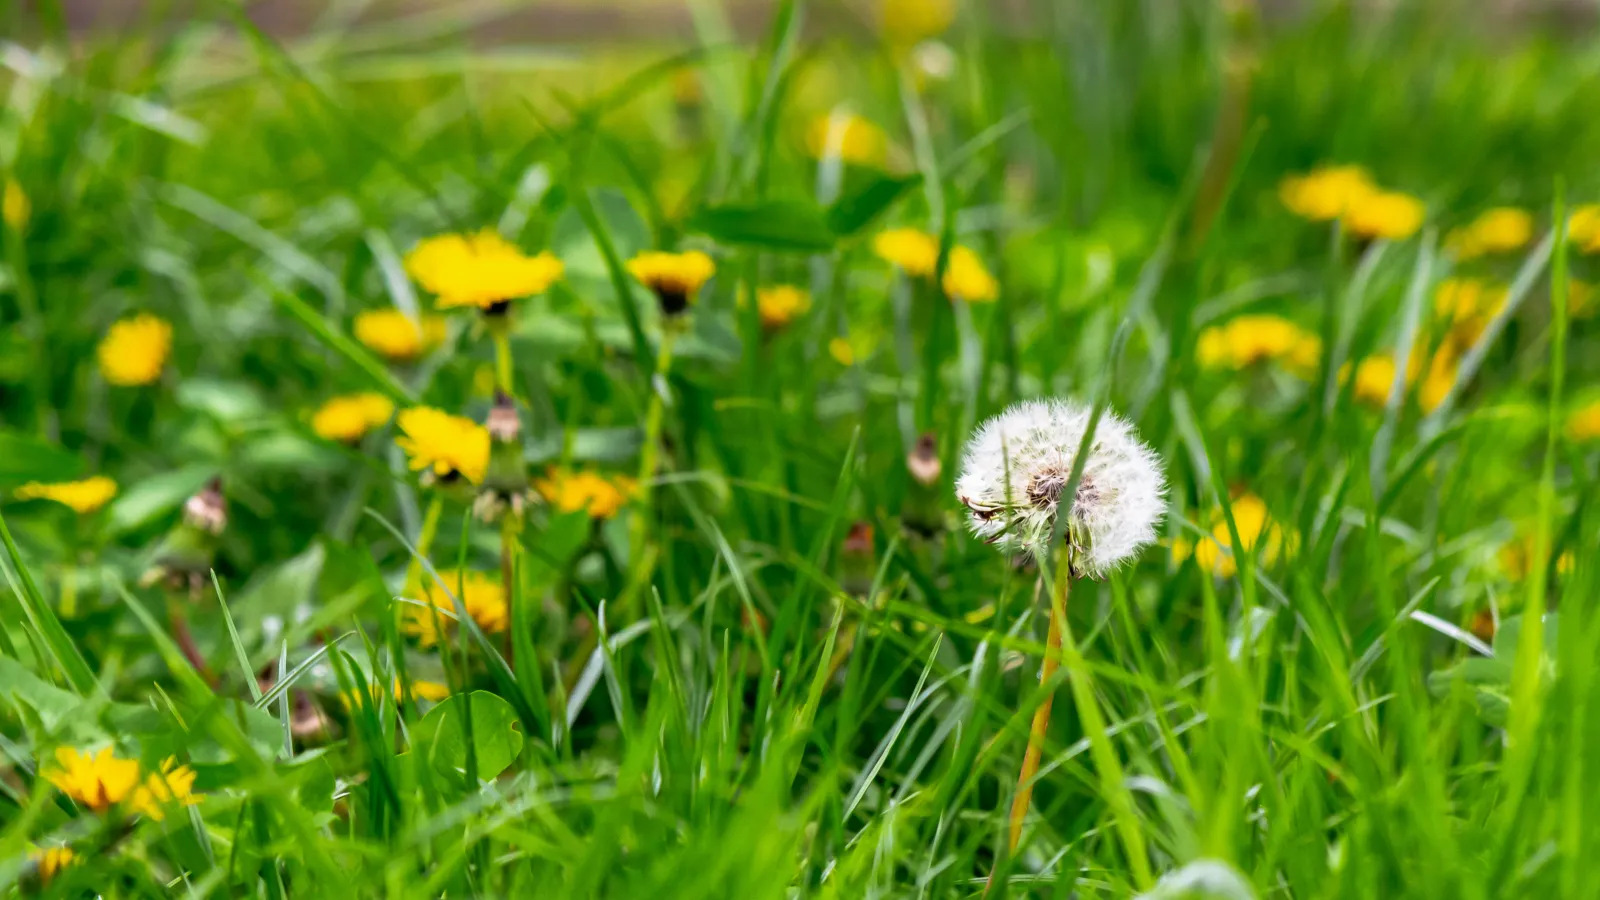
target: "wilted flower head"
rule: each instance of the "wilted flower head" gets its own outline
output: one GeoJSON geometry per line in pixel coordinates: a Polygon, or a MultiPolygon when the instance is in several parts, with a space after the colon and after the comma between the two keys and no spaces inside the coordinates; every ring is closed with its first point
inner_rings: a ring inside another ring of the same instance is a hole
{"type": "Polygon", "coordinates": [[[311,425],[314,432],[324,439],[346,443],[354,443],[371,431],[387,422],[394,410],[394,403],[383,395],[370,392],[334,397],[325,402],[312,416],[311,425]]]}
{"type": "Polygon", "coordinates": [[[59,483],[47,483],[31,482],[16,489],[15,496],[17,500],[46,499],[66,506],[80,514],[87,514],[96,511],[117,494],[117,484],[106,476],[95,476],[84,480],[59,483]]]}
{"type": "MultiPolygon", "coordinates": [[[[1071,477],[1076,455],[1092,416],[1091,406],[1073,401],[1054,399],[1021,402],[982,424],[968,444],[955,491],[970,513],[970,524],[976,535],[1007,551],[1043,555],[1054,530],[1060,497],[1071,477]]],[[[1164,480],[1159,459],[1135,434],[1130,424],[1108,411],[1097,425],[1064,531],[1072,551],[1073,574],[1098,577],[1133,557],[1142,546],[1152,541],[1163,510],[1164,480]]]]}
{"type": "Polygon", "coordinates": [[[886,155],[887,140],[882,130],[872,122],[856,114],[841,111],[819,116],[812,121],[806,133],[806,150],[812,158],[821,159],[836,156],[844,162],[864,166],[876,166],[882,163],[886,155]]]}
{"type": "Polygon", "coordinates": [[[395,441],[407,453],[412,471],[423,471],[436,478],[446,479],[458,474],[475,484],[482,480],[489,461],[490,437],[487,429],[470,419],[451,415],[433,408],[417,407],[401,411],[397,418],[398,427],[404,434],[395,441]]]}
{"type": "Polygon", "coordinates": [[[98,347],[97,354],[101,372],[108,383],[120,386],[135,386],[149,384],[158,379],[170,353],[172,342],[172,328],[166,321],[145,312],[113,324],[98,347]]]}
{"type": "Polygon", "coordinates": [[[437,295],[438,308],[471,306],[493,313],[503,312],[510,301],[543,293],[565,271],[562,262],[546,251],[530,257],[490,228],[474,234],[446,234],[423,240],[405,258],[405,269],[423,288],[437,295]]]}
{"type": "Polygon", "coordinates": [[[667,316],[681,315],[694,300],[698,291],[715,273],[715,262],[706,254],[700,251],[680,253],[651,251],[637,254],[626,264],[629,272],[656,295],[660,303],[662,313],[667,316]]]}
{"type": "Polygon", "coordinates": [[[109,746],[96,753],[82,753],[74,748],[63,747],[56,750],[56,765],[43,771],[50,782],[80,805],[101,813],[125,799],[136,787],[139,777],[139,765],[137,761],[117,758],[109,746]]]}
{"type": "Polygon", "coordinates": [[[997,299],[999,294],[999,283],[989,272],[977,254],[966,246],[958,245],[950,249],[942,284],[944,291],[951,299],[969,302],[991,302],[997,299]]]}
{"type": "Polygon", "coordinates": [[[415,360],[443,342],[447,334],[445,319],[436,315],[426,315],[417,320],[394,308],[362,311],[354,319],[354,333],[358,341],[393,362],[407,362],[415,360]]]}

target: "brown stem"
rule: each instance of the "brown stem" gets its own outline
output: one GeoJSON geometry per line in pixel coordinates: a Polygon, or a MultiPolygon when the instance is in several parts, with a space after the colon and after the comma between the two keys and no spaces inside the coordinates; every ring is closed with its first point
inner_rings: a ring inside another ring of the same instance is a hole
{"type": "Polygon", "coordinates": [[[205,660],[189,628],[186,613],[180,601],[169,603],[169,617],[174,638],[185,658],[208,685],[214,689],[218,686],[217,680],[205,660]]]}
{"type": "MultiPolygon", "coordinates": [[[[1053,705],[1054,690],[1045,696],[1034,715],[1009,818],[1009,852],[1017,851],[1031,800],[1035,778],[1038,772],[1053,705]]],[[[1045,654],[1040,671],[1040,685],[1048,685],[1060,666],[1064,620],[1071,576],[1070,552],[1064,551],[1057,557],[1045,654]]]]}

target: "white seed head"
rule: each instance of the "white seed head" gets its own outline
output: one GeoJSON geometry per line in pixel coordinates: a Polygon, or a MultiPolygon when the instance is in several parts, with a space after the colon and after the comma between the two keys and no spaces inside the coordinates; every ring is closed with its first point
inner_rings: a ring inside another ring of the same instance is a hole
{"type": "MultiPolygon", "coordinates": [[[[1054,399],[1021,402],[982,424],[967,445],[955,491],[968,510],[973,533],[1005,551],[1042,555],[1053,534],[1059,498],[1071,477],[1075,458],[1093,412],[1090,406],[1073,401],[1054,399]]],[[[1107,411],[1097,425],[1063,535],[1074,547],[1072,562],[1076,574],[1097,578],[1128,560],[1156,537],[1156,527],[1164,510],[1165,483],[1158,456],[1136,436],[1130,423],[1107,411]]]]}

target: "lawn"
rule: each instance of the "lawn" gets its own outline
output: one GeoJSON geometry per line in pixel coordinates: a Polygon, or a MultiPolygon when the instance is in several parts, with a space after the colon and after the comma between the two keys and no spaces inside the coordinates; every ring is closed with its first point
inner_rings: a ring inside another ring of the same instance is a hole
{"type": "Polygon", "coordinates": [[[822,2],[642,4],[626,33],[573,36],[605,11],[471,4],[196,5],[137,4],[114,31],[43,0],[0,10],[0,894],[70,897],[1229,898],[1598,897],[1600,785],[1600,508],[1600,58],[1592,12],[1431,0],[1392,3],[822,2]]]}

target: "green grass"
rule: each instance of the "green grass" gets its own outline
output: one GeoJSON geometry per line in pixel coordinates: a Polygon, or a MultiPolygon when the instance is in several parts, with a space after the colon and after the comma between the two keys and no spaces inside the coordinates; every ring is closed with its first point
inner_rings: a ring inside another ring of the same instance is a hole
{"type": "Polygon", "coordinates": [[[39,889],[28,848],[68,844],[81,857],[46,886],[55,896],[910,897],[1413,897],[1600,896],[1590,872],[1600,833],[1586,806],[1600,784],[1597,452],[1567,432],[1568,413],[1600,391],[1600,330],[1582,301],[1600,266],[1550,225],[1600,196],[1599,47],[1575,34],[1482,19],[1474,4],[1417,1],[1385,17],[1320,3],[1287,17],[1107,1],[1031,4],[1024,25],[972,2],[942,39],[956,58],[952,76],[921,82],[860,17],[831,4],[782,3],[756,40],[734,40],[722,4],[690,3],[696,38],[653,47],[485,46],[438,14],[271,38],[221,2],[197,20],[68,39],[45,14],[4,8],[0,172],[27,192],[32,216],[0,239],[0,891],[39,889]],[[501,533],[449,494],[423,561],[413,557],[434,494],[408,472],[388,424],[349,449],[317,438],[309,414],[330,396],[364,389],[483,420],[496,349],[472,312],[454,312],[446,345],[415,366],[388,365],[351,336],[356,311],[431,303],[399,263],[421,237],[486,226],[566,261],[566,277],[546,295],[514,304],[510,346],[531,474],[559,464],[655,478],[610,521],[535,505],[517,539],[510,637],[471,626],[428,649],[397,627],[408,572],[500,571],[501,533]],[[952,486],[970,430],[1014,401],[1048,394],[1107,401],[1163,456],[1171,489],[1163,542],[1105,580],[1074,583],[1061,674],[1038,686],[1048,604],[1040,577],[966,534],[952,486]],[[1439,339],[1434,285],[1452,273],[1510,284],[1510,297],[1432,413],[1410,391],[1376,408],[1353,397],[1341,364],[1439,339]],[[1364,247],[1283,210],[1278,180],[1324,162],[1354,162],[1428,204],[1428,224],[1414,238],[1364,247]],[[193,766],[204,802],[159,820],[78,808],[41,776],[58,747],[106,746],[151,768],[173,755],[193,766]],[[997,303],[952,305],[873,256],[872,235],[902,225],[973,247],[1001,282],[997,303]],[[1316,371],[1207,369],[1196,358],[1201,332],[1245,312],[1282,315],[1323,338],[1316,371]],[[171,592],[140,580],[189,495],[220,475],[231,513],[203,590],[171,592]],[[655,301],[621,266],[648,248],[707,249],[718,268],[667,354],[655,301]],[[156,385],[108,386],[94,352],[110,324],[139,310],[174,323],[174,353],[156,385]],[[892,146],[881,170],[808,157],[806,126],[841,103],[879,124],[892,146]],[[1537,237],[1515,255],[1453,263],[1447,232],[1495,204],[1531,210],[1537,237]],[[1049,690],[1056,704],[1021,848],[1006,852],[1006,820],[1031,717],[1049,690]],[[111,476],[120,495],[91,516],[12,495],[26,481],[111,476]],[[812,308],[772,335],[738,298],[779,282],[807,287],[812,308]],[[1221,527],[1238,572],[1219,577],[1165,546],[1221,527]],[[943,471],[932,489],[911,479],[905,457],[923,431],[933,433],[943,471]],[[391,699],[395,680],[449,684],[449,703],[391,699]],[[1247,548],[1246,494],[1265,501],[1273,534],[1247,548]],[[1492,659],[1459,636],[1493,607],[1492,659]],[[195,670],[181,645],[185,621],[213,681],[195,670]],[[328,729],[297,737],[290,724],[316,708],[328,729]]]}

